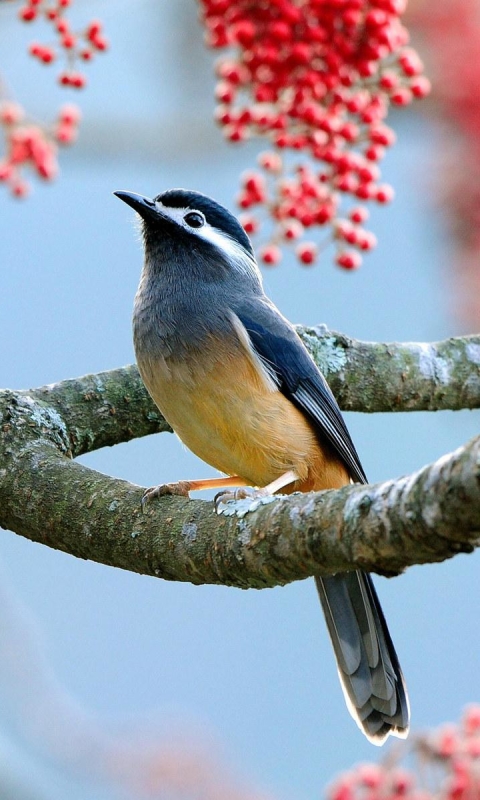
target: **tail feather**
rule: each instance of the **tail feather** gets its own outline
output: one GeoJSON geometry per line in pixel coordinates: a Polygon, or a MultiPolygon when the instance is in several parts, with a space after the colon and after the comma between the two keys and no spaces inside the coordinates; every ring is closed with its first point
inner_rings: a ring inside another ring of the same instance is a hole
{"type": "Polygon", "coordinates": [[[405,684],[399,663],[371,577],[360,571],[315,579],[337,661],[338,672],[349,711],[361,729],[372,743],[379,745],[391,734],[404,738],[408,734],[409,718],[409,707],[405,684]]]}

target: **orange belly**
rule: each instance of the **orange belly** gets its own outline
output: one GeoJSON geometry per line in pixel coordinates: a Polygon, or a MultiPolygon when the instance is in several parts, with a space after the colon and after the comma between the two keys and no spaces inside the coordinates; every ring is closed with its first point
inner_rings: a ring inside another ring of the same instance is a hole
{"type": "Polygon", "coordinates": [[[185,364],[168,363],[160,359],[138,358],[139,370],[150,394],[162,413],[184,444],[203,460],[227,475],[239,475],[248,485],[263,487],[293,468],[300,479],[282,491],[308,491],[339,487],[351,482],[346,467],[304,414],[295,407],[274,385],[242,348],[227,351],[216,342],[208,352],[203,351],[201,359],[185,364]]]}

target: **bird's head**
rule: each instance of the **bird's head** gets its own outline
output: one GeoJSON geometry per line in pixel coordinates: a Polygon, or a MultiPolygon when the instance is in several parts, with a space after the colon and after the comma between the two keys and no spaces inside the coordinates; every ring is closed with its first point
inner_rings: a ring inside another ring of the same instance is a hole
{"type": "Polygon", "coordinates": [[[214,200],[201,193],[184,189],[170,189],[151,199],[128,191],[115,191],[115,195],[132,207],[141,216],[146,260],[163,272],[179,267],[192,273],[200,273],[205,280],[237,275],[250,276],[258,280],[260,275],[250,240],[235,216],[214,200]]]}

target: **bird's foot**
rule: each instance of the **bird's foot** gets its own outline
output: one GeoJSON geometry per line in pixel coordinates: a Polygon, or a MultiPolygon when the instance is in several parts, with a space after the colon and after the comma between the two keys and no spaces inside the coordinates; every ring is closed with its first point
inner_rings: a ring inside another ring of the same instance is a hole
{"type": "Polygon", "coordinates": [[[190,481],[179,481],[174,483],[162,484],[157,486],[151,487],[144,492],[141,503],[142,505],[142,510],[145,510],[146,505],[153,499],[168,496],[177,495],[175,496],[189,497],[189,491],[192,489],[190,481]]]}
{"type": "Polygon", "coordinates": [[[221,512],[220,506],[229,502],[230,501],[236,501],[245,499],[249,499],[253,500],[264,497],[270,492],[263,489],[258,489],[254,490],[241,487],[233,491],[230,490],[222,491],[216,494],[214,498],[214,502],[215,510],[217,514],[221,512]]]}

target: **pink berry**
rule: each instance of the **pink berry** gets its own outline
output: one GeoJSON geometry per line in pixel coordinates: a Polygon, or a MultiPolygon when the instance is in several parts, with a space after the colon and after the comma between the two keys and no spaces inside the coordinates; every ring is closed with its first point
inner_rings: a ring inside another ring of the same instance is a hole
{"type": "Polygon", "coordinates": [[[364,206],[356,206],[349,211],[349,216],[352,221],[357,224],[362,224],[369,218],[369,213],[368,209],[364,206]]]}
{"type": "MultiPolygon", "coordinates": [[[[19,16],[22,21],[29,22],[35,20],[37,16],[37,12],[34,7],[29,6],[25,6],[19,10],[19,16]]],[[[15,196],[21,196],[19,193],[15,196]]]]}
{"type": "Polygon", "coordinates": [[[259,223],[257,219],[253,216],[249,214],[243,214],[238,218],[241,224],[247,234],[253,234],[257,232],[259,227],[259,223]]]}
{"type": "Polygon", "coordinates": [[[379,203],[386,204],[392,201],[394,197],[394,191],[392,187],[386,183],[382,185],[378,186],[374,198],[379,203]]]}
{"type": "Polygon", "coordinates": [[[24,112],[22,108],[19,104],[10,101],[6,101],[0,104],[0,123],[7,125],[15,125],[23,118],[24,112]]]}
{"type": "Polygon", "coordinates": [[[281,250],[277,246],[273,245],[267,245],[260,250],[260,257],[262,262],[266,265],[270,266],[274,266],[280,262],[281,258],[281,250]]]}
{"type": "Polygon", "coordinates": [[[358,268],[361,264],[362,260],[360,254],[356,251],[350,250],[345,251],[339,251],[335,259],[337,265],[347,270],[354,270],[358,268]]]}
{"type": "Polygon", "coordinates": [[[12,177],[14,170],[13,165],[7,161],[2,161],[4,162],[0,162],[0,182],[8,181],[12,177]]]}
{"type": "Polygon", "coordinates": [[[315,244],[311,242],[305,242],[298,245],[295,251],[298,259],[305,265],[309,265],[313,264],[316,260],[317,256],[317,248],[315,244]]]}
{"type": "Polygon", "coordinates": [[[80,122],[81,118],[81,112],[77,105],[71,104],[67,104],[62,106],[59,113],[59,122],[69,126],[75,126],[80,122]]]}
{"type": "Polygon", "coordinates": [[[11,193],[16,197],[20,199],[26,197],[30,192],[30,186],[28,182],[19,179],[11,184],[11,193]]]}
{"type": "Polygon", "coordinates": [[[463,719],[463,727],[468,736],[469,735],[480,731],[480,705],[472,705],[467,707],[464,714],[463,719]]]}

